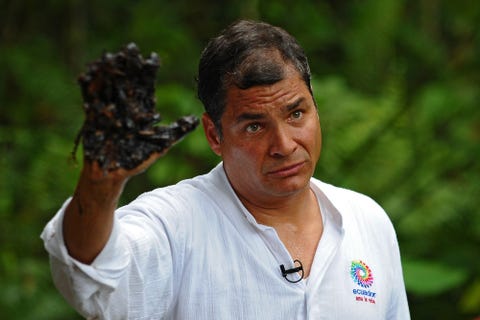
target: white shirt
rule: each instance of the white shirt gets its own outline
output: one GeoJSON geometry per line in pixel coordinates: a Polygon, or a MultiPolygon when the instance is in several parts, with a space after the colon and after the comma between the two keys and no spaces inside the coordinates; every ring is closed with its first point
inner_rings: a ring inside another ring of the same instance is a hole
{"type": "Polygon", "coordinates": [[[398,245],[393,227],[385,212],[370,198],[354,192],[334,187],[312,178],[311,187],[319,201],[324,223],[324,230],[315,255],[309,278],[296,283],[290,283],[283,278],[279,267],[282,263],[288,269],[295,266],[288,252],[273,228],[258,224],[233,192],[221,164],[207,174],[183,181],[173,186],[157,189],[142,195],[130,204],[117,210],[113,230],[107,245],[91,265],[82,264],[69,256],[63,241],[61,225],[66,204],[46,226],[42,236],[51,259],[52,274],[57,287],[74,308],[89,319],[335,319],[410,319],[402,273],[398,245]]]}

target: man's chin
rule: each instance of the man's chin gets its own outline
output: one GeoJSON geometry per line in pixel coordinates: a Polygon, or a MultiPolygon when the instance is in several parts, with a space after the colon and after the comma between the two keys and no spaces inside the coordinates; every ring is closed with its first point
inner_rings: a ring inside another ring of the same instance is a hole
{"type": "Polygon", "coordinates": [[[278,181],[276,184],[274,183],[271,188],[274,194],[278,197],[286,197],[295,195],[309,188],[309,180],[305,181],[304,179],[301,179],[301,181],[287,181],[289,182],[283,181],[284,182],[278,181]]]}

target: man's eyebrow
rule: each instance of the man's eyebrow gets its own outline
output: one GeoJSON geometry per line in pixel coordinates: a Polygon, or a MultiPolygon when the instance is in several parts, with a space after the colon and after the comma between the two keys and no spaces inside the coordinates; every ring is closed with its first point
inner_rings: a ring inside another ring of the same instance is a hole
{"type": "Polygon", "coordinates": [[[289,112],[297,108],[305,99],[304,97],[301,97],[292,103],[285,106],[285,111],[289,112]]]}
{"type": "Polygon", "coordinates": [[[257,120],[265,118],[265,114],[263,113],[242,113],[236,118],[236,122],[239,123],[244,121],[257,120]]]}
{"type": "MultiPolygon", "coordinates": [[[[240,123],[244,121],[259,120],[263,119],[267,116],[263,113],[248,112],[240,114],[237,118],[236,116],[236,123],[240,123]]],[[[286,112],[290,112],[298,107],[305,99],[304,97],[300,97],[300,98],[296,100],[292,103],[285,106],[284,109],[286,112]]]]}

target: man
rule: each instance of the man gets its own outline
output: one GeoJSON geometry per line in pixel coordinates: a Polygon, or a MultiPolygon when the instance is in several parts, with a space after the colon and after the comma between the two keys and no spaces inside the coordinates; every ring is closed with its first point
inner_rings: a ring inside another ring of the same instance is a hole
{"type": "Polygon", "coordinates": [[[206,137],[213,151],[222,158],[222,162],[209,173],[143,194],[133,202],[115,211],[118,199],[128,178],[144,170],[161,155],[155,154],[136,169],[129,171],[121,169],[104,174],[97,163],[85,161],[75,193],[46,227],[42,235],[51,258],[52,272],[56,285],[68,301],[84,316],[97,319],[345,319],[410,319],[395,232],[385,212],[372,200],[363,195],[326,184],[312,177],[321,149],[320,121],[310,85],[310,71],[305,54],[294,38],[281,29],[261,22],[239,21],[210,41],[201,57],[198,78],[198,95],[207,110],[202,119],[206,137]]]}

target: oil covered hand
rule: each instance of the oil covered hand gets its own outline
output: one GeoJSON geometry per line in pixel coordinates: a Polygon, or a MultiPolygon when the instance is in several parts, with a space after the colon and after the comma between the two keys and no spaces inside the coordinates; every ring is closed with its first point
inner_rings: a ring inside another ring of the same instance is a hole
{"type": "Polygon", "coordinates": [[[117,53],[104,53],[101,58],[91,63],[85,73],[79,76],[79,82],[84,102],[83,106],[86,118],[75,143],[75,150],[80,140],[83,141],[85,160],[97,162],[103,171],[112,171],[118,169],[132,170],[145,163],[155,155],[164,154],[172,145],[198,126],[199,120],[193,116],[184,116],[168,126],[161,126],[157,125],[161,118],[155,109],[155,84],[156,74],[159,67],[159,58],[154,52],[148,58],[144,59],[136,45],[132,42],[117,53]]]}

